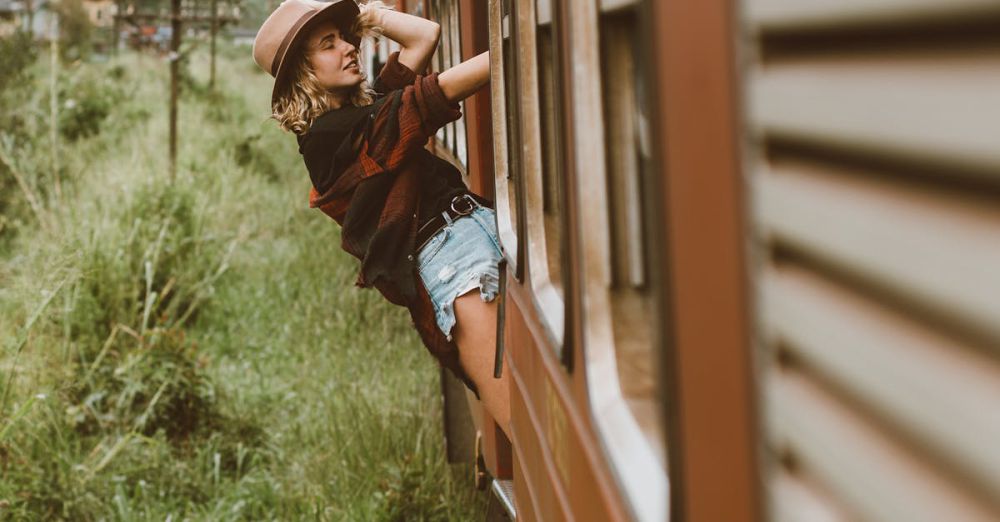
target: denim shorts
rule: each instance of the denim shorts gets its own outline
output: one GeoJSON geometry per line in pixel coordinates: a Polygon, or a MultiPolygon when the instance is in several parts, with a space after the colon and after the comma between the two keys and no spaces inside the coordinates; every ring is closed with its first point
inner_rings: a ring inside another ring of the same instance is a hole
{"type": "Polygon", "coordinates": [[[417,254],[418,271],[434,306],[437,324],[448,340],[452,340],[451,331],[456,322],[454,307],[455,299],[478,287],[481,299],[487,303],[496,298],[499,290],[499,271],[498,264],[502,256],[496,229],[495,213],[492,209],[477,205],[470,214],[453,219],[446,215],[447,224],[426,242],[417,254]]]}

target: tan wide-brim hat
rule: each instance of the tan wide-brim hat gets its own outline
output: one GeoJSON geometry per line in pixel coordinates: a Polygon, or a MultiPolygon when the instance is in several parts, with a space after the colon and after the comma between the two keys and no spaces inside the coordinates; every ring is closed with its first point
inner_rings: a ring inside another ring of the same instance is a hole
{"type": "Polygon", "coordinates": [[[323,2],[304,0],[284,0],[260,27],[253,44],[253,57],[258,66],[276,78],[272,94],[272,106],[287,89],[291,74],[290,59],[296,51],[301,41],[317,23],[327,20],[352,21],[360,12],[355,0],[336,0],[329,2],[323,2]]]}

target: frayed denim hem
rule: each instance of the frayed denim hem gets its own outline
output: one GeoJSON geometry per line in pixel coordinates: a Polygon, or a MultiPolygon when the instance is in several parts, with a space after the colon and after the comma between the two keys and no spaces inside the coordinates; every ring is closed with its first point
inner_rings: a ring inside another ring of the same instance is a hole
{"type": "Polygon", "coordinates": [[[480,297],[483,302],[491,302],[496,298],[499,292],[499,279],[498,269],[494,267],[478,274],[473,274],[465,285],[459,286],[460,290],[436,311],[436,322],[449,341],[453,340],[451,332],[456,322],[454,307],[454,300],[479,287],[480,297]]]}
{"type": "Polygon", "coordinates": [[[420,276],[427,289],[434,307],[436,321],[442,333],[452,340],[452,330],[456,322],[454,300],[479,286],[482,302],[489,302],[495,299],[499,292],[499,261],[503,258],[496,231],[494,210],[478,206],[473,212],[449,222],[417,252],[417,259],[420,276]]]}

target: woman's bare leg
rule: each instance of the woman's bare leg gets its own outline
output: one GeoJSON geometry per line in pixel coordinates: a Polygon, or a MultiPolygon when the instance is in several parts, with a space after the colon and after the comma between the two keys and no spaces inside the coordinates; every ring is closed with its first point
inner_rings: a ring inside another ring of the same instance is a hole
{"type": "Polygon", "coordinates": [[[456,324],[452,331],[453,338],[458,345],[460,363],[479,390],[480,398],[486,409],[510,439],[510,404],[508,371],[503,371],[500,379],[492,377],[494,368],[497,309],[497,299],[487,303],[481,300],[477,289],[455,299],[454,305],[456,324]]]}

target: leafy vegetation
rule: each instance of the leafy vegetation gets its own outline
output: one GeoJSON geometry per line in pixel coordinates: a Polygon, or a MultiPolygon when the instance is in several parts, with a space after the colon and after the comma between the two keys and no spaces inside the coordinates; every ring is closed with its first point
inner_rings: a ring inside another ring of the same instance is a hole
{"type": "Polygon", "coordinates": [[[82,0],[61,0],[57,2],[53,2],[52,5],[59,18],[58,25],[61,43],[60,51],[63,59],[70,61],[87,58],[91,54],[93,43],[92,35],[95,31],[82,0]]]}
{"type": "Polygon", "coordinates": [[[340,250],[336,225],[305,205],[308,183],[293,139],[267,120],[270,78],[245,66],[250,51],[224,50],[217,91],[204,90],[208,59],[199,53],[191,56],[189,82],[201,83],[182,99],[177,179],[167,178],[166,61],[127,53],[104,64],[79,63],[58,72],[57,150],[52,149],[47,60],[26,62],[21,68],[26,89],[1,91],[3,116],[19,115],[21,125],[0,131],[0,191],[0,306],[0,520],[129,520],[468,520],[482,517],[483,500],[471,485],[471,469],[446,465],[442,447],[436,365],[421,346],[405,312],[352,285],[356,262],[340,250]]]}

